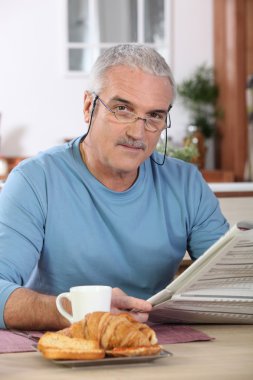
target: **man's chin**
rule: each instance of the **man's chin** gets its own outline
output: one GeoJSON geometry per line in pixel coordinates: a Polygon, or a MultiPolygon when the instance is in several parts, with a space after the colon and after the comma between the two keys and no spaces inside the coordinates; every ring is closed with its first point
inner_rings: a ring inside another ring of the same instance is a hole
{"type": "Polygon", "coordinates": [[[143,160],[130,160],[124,159],[126,160],[120,160],[119,158],[119,161],[115,162],[115,167],[116,171],[123,173],[131,173],[136,172],[139,168],[143,160]]]}

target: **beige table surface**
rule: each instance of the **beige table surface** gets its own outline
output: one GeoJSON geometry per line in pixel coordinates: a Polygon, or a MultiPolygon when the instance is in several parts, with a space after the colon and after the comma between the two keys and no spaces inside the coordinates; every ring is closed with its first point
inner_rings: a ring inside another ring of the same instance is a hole
{"type": "Polygon", "coordinates": [[[208,325],[194,326],[194,327],[206,333],[210,336],[215,337],[215,341],[174,344],[164,346],[173,353],[173,357],[158,360],[153,362],[123,365],[118,365],[70,368],[63,367],[50,362],[42,357],[39,352],[28,353],[6,354],[0,354],[0,379],[6,379],[10,380],[19,379],[32,380],[36,379],[57,380],[73,380],[77,379],[112,380],[130,379],[139,380],[180,379],[185,380],[189,379],[214,380],[253,380],[253,326],[208,325]]]}

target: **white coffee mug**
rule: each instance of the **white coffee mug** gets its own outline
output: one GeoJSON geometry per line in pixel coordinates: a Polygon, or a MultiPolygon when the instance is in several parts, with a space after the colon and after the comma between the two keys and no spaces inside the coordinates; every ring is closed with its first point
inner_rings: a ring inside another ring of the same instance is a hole
{"type": "Polygon", "coordinates": [[[56,305],[59,312],[67,319],[72,323],[77,322],[83,319],[85,315],[92,312],[99,311],[110,312],[111,302],[112,290],[111,286],[90,285],[92,286],[81,286],[71,287],[69,292],[62,293],[57,296],[56,301],[56,305]],[[65,298],[69,300],[71,304],[72,310],[72,315],[67,312],[64,308],[62,304],[62,299],[65,298]]]}

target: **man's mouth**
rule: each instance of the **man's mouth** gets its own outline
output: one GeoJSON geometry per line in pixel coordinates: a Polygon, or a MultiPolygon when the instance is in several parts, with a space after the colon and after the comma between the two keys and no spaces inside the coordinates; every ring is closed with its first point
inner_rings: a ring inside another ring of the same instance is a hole
{"type": "Polygon", "coordinates": [[[142,150],[142,148],[140,147],[133,146],[124,144],[120,144],[122,147],[133,150],[142,150]]]}
{"type": "Polygon", "coordinates": [[[117,145],[120,145],[126,148],[128,148],[134,150],[145,150],[146,148],[146,144],[144,142],[140,141],[127,141],[122,139],[117,142],[117,145]]]}

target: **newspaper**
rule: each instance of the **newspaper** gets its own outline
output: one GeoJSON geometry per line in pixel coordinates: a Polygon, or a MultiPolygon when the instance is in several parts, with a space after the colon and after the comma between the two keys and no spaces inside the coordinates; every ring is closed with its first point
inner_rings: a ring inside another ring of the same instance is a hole
{"type": "Polygon", "coordinates": [[[155,322],[178,323],[218,323],[253,324],[253,222],[241,222],[234,226],[185,271],[163,290],[149,299],[153,306],[150,316],[150,321],[155,322]]]}

